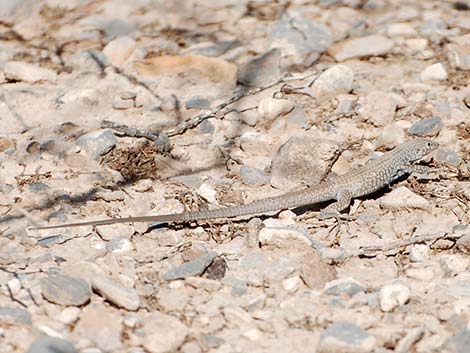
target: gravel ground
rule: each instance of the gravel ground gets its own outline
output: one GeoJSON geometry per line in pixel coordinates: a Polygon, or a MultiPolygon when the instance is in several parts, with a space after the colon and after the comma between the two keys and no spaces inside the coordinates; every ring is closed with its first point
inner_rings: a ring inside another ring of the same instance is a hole
{"type": "Polygon", "coordinates": [[[0,352],[58,353],[141,352],[155,353],[244,352],[418,352],[470,353],[470,1],[341,0],[220,0],[133,0],[0,0],[0,352]],[[318,220],[319,206],[257,217],[184,224],[131,224],[34,231],[29,226],[129,216],[174,213],[236,205],[317,183],[330,173],[343,174],[416,135],[431,138],[441,145],[422,162],[436,169],[430,175],[405,178],[378,193],[356,200],[348,211],[353,218],[345,223],[318,220]]]}

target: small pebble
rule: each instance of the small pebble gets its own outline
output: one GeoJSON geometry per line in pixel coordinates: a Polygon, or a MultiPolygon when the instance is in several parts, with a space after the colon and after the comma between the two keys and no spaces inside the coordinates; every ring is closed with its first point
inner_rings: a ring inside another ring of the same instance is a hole
{"type": "Polygon", "coordinates": [[[42,278],[40,281],[40,285],[43,296],[48,300],[53,303],[61,305],[75,306],[79,306],[89,301],[91,294],[91,289],[88,283],[81,279],[58,274],[42,278]]]}
{"type": "Polygon", "coordinates": [[[158,312],[154,312],[146,316],[143,320],[143,325],[142,330],[144,339],[143,340],[143,347],[150,353],[167,353],[176,352],[183,343],[189,332],[188,328],[179,320],[176,317],[158,312]],[[163,330],[156,330],[157,327],[166,328],[163,330]]]}
{"type": "Polygon", "coordinates": [[[116,138],[111,130],[105,129],[83,135],[76,141],[77,145],[89,156],[93,159],[97,160],[102,155],[106,153],[113,148],[116,143],[116,138]]]}
{"type": "Polygon", "coordinates": [[[340,295],[344,293],[351,297],[358,293],[367,291],[365,287],[359,282],[351,278],[339,278],[341,279],[334,280],[330,282],[325,285],[325,293],[332,295],[340,295]]]}
{"type": "Polygon", "coordinates": [[[435,136],[443,127],[442,119],[436,116],[427,118],[421,119],[415,122],[408,130],[408,134],[421,137],[430,136],[435,136]]]}
{"type": "Polygon", "coordinates": [[[200,257],[195,260],[187,262],[172,269],[161,276],[162,280],[167,281],[178,279],[183,279],[190,276],[196,276],[201,274],[213,261],[218,255],[216,252],[212,252],[200,257]]]}
{"type": "Polygon", "coordinates": [[[143,322],[141,317],[137,316],[134,314],[129,314],[125,316],[123,320],[123,324],[127,327],[133,329],[141,325],[142,325],[143,322]]]}
{"type": "Polygon", "coordinates": [[[406,23],[391,23],[387,28],[387,35],[391,37],[395,36],[402,37],[416,37],[417,33],[416,31],[410,24],[406,23]]]}
{"type": "Polygon", "coordinates": [[[121,68],[129,57],[135,48],[136,44],[135,40],[127,36],[123,36],[112,40],[103,48],[103,53],[107,58],[111,64],[119,68],[121,68]]]}
{"type": "Polygon", "coordinates": [[[258,106],[258,112],[264,119],[273,120],[282,115],[286,114],[295,108],[295,104],[293,101],[286,99],[264,98],[266,99],[261,100],[258,106]]]}
{"type": "Polygon", "coordinates": [[[122,253],[131,251],[134,248],[132,243],[127,236],[119,236],[113,238],[108,242],[106,243],[106,247],[107,251],[114,253],[122,253]]]}
{"type": "Polygon", "coordinates": [[[339,263],[345,257],[345,253],[344,249],[340,248],[335,248],[325,247],[318,250],[319,254],[321,258],[321,259],[327,263],[339,263]]]}
{"type": "Polygon", "coordinates": [[[424,262],[428,261],[429,257],[429,249],[427,245],[423,244],[415,244],[410,247],[409,254],[410,261],[415,262],[424,262]]]}
{"type": "Polygon", "coordinates": [[[70,325],[77,321],[81,312],[81,309],[77,307],[66,307],[58,314],[57,319],[57,320],[66,325],[70,325]]]}
{"type": "Polygon", "coordinates": [[[309,246],[310,242],[303,232],[301,230],[279,224],[278,226],[272,226],[266,225],[259,233],[259,240],[262,245],[268,246],[272,246],[280,248],[288,248],[291,246],[293,241],[297,244],[303,244],[303,246],[309,246]]]}
{"type": "MultiPolygon", "coordinates": [[[[135,229],[132,225],[123,223],[121,224],[113,224],[96,227],[96,231],[103,240],[110,241],[116,238],[123,239],[130,239],[134,233],[135,229]]],[[[112,248],[120,244],[125,247],[125,243],[119,243],[119,239],[117,241],[109,245],[112,248]]]]}
{"type": "Polygon", "coordinates": [[[364,97],[361,97],[358,102],[358,107],[357,111],[360,118],[371,123],[375,126],[382,127],[392,123],[394,119],[398,103],[395,95],[387,92],[373,90],[364,97]]]}
{"type": "Polygon", "coordinates": [[[401,305],[405,304],[409,301],[411,294],[410,289],[406,286],[402,284],[390,284],[382,287],[379,294],[379,299],[380,309],[385,312],[389,312],[401,305]]]}
{"type": "Polygon", "coordinates": [[[293,293],[297,291],[302,284],[302,282],[301,278],[297,275],[297,276],[290,277],[285,279],[282,281],[282,285],[283,289],[290,293],[293,293]]]}
{"type": "Polygon", "coordinates": [[[447,72],[443,64],[441,63],[437,63],[427,67],[421,72],[420,77],[422,81],[442,81],[447,79],[447,72]]]}
{"type": "Polygon", "coordinates": [[[320,353],[345,352],[353,352],[368,353],[373,351],[376,344],[376,338],[360,327],[351,322],[345,321],[336,321],[328,326],[328,327],[321,335],[319,345],[317,348],[316,352],[320,353]]]}
{"type": "Polygon", "coordinates": [[[18,295],[21,290],[22,286],[21,281],[17,278],[11,278],[7,283],[7,288],[5,288],[4,292],[7,291],[6,295],[11,295],[15,296],[18,295]]]}
{"type": "Polygon", "coordinates": [[[138,295],[136,291],[132,288],[128,288],[108,278],[101,276],[97,275],[93,277],[92,282],[93,289],[111,302],[122,308],[126,309],[130,311],[134,311],[138,309],[140,305],[140,300],[138,295]]]}
{"type": "Polygon", "coordinates": [[[359,58],[375,56],[380,56],[388,54],[394,48],[394,42],[386,37],[381,35],[372,35],[358,38],[351,38],[335,44],[328,49],[328,53],[337,61],[343,61],[355,58],[359,58]]]}
{"type": "Polygon", "coordinates": [[[349,93],[352,89],[354,77],[354,73],[352,69],[345,65],[334,65],[319,75],[319,77],[315,80],[313,84],[312,89],[315,94],[319,96],[324,95],[336,95],[342,93],[349,93]]]}

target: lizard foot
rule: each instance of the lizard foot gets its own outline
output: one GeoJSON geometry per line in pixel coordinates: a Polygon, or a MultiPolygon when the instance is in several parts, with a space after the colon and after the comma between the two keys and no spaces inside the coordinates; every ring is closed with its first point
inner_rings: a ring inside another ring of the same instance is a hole
{"type": "Polygon", "coordinates": [[[343,220],[353,220],[354,218],[354,216],[346,214],[343,214],[339,212],[335,211],[329,211],[325,209],[320,212],[319,218],[320,220],[324,220],[330,218],[335,218],[338,223],[343,220]]]}

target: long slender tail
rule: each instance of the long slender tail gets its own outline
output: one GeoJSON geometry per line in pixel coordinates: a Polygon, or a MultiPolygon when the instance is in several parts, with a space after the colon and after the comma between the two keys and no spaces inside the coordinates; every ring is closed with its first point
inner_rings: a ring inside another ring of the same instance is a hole
{"type": "Polygon", "coordinates": [[[160,215],[117,218],[55,225],[38,227],[32,227],[29,229],[52,229],[68,227],[109,225],[111,224],[133,222],[178,222],[195,221],[211,219],[229,218],[248,215],[253,215],[304,206],[333,199],[335,195],[330,195],[329,188],[321,188],[315,188],[315,191],[307,189],[286,194],[262,199],[243,205],[212,210],[160,215]]]}

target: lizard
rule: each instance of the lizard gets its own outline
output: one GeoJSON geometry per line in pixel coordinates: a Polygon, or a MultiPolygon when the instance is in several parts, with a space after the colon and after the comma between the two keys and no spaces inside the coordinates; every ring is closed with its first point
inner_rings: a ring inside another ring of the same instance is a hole
{"type": "Polygon", "coordinates": [[[342,175],[333,175],[325,179],[316,186],[299,190],[276,196],[264,198],[242,205],[218,209],[169,214],[105,219],[101,220],[34,227],[29,229],[51,229],[67,227],[108,225],[118,223],[141,222],[189,222],[225,218],[231,218],[249,215],[254,215],[311,205],[333,200],[335,201],[320,211],[320,220],[334,217],[338,218],[342,216],[340,212],[349,207],[352,199],[368,195],[379,190],[405,175],[416,173],[422,174],[429,172],[430,168],[422,165],[413,164],[440,146],[436,141],[423,138],[415,138],[406,141],[375,159],[342,175]]]}

